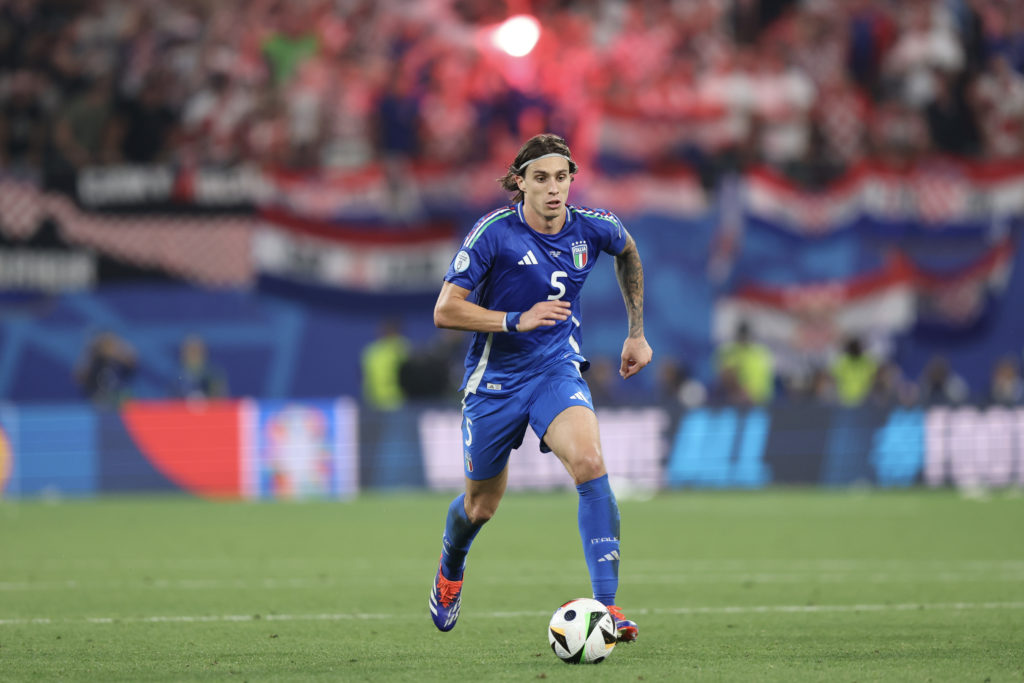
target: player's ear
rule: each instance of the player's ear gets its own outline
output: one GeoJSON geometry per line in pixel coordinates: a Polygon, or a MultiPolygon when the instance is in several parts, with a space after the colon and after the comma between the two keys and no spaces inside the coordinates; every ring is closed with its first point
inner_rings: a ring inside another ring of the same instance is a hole
{"type": "Polygon", "coordinates": [[[526,189],[524,180],[522,176],[516,175],[515,178],[516,183],[519,190],[525,192],[526,189]]]}

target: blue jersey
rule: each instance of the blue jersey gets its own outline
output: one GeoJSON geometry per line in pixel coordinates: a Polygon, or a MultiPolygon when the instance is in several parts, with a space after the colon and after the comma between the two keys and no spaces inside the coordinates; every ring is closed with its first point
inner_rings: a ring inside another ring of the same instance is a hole
{"type": "Polygon", "coordinates": [[[462,387],[467,393],[501,396],[515,391],[523,381],[557,362],[568,360],[585,370],[588,364],[582,353],[580,294],[583,285],[602,251],[616,256],[625,249],[627,234],[618,218],[608,211],[568,205],[565,225],[556,235],[539,233],[526,223],[520,203],[495,210],[478,220],[450,264],[445,280],[473,292],[475,303],[490,310],[524,312],[540,301],[560,299],[571,303],[570,319],[523,333],[475,333],[466,358],[466,370],[462,387]]]}

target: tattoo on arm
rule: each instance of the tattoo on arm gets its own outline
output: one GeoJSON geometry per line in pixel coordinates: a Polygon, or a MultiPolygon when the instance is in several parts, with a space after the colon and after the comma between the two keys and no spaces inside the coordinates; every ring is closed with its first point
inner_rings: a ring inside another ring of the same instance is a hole
{"type": "Polygon", "coordinates": [[[629,326],[628,336],[632,337],[642,335],[644,330],[643,321],[644,279],[643,270],[638,251],[634,240],[630,235],[627,240],[627,244],[622,253],[615,257],[615,270],[620,289],[626,306],[629,326]]]}

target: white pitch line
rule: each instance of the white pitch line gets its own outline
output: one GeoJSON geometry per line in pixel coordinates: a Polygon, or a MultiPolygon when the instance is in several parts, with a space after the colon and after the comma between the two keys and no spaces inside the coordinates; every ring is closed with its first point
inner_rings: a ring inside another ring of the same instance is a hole
{"type": "MultiPolygon", "coordinates": [[[[629,609],[631,614],[704,615],[722,615],[777,613],[781,614],[907,611],[929,610],[952,611],[979,610],[1024,610],[1023,602],[973,602],[819,605],[706,606],[702,607],[654,608],[629,609]]],[[[356,621],[402,619],[415,618],[409,614],[369,613],[314,613],[310,614],[224,615],[178,615],[130,617],[32,618],[0,619],[0,626],[20,626],[85,623],[94,625],[156,623],[278,622],[289,621],[356,621]]],[[[489,618],[515,618],[549,616],[549,611],[492,611],[480,615],[489,618]]]]}
{"type": "MultiPolygon", "coordinates": [[[[684,572],[673,573],[631,573],[623,583],[646,585],[663,584],[712,583],[717,584],[755,583],[786,584],[866,582],[876,584],[913,582],[917,584],[924,583],[1003,582],[1024,583],[1024,571],[1005,571],[997,573],[944,571],[940,572],[887,572],[857,573],[822,571],[739,573],[720,572],[713,574],[684,572]]],[[[0,592],[113,589],[162,590],[186,591],[239,589],[290,590],[319,589],[337,585],[337,580],[330,578],[203,579],[162,579],[127,580],[0,581],[0,592]]],[[[498,584],[504,585],[531,584],[536,580],[530,577],[486,577],[480,581],[485,585],[498,584]]],[[[394,585],[396,580],[382,577],[370,583],[394,585]]]]}
{"type": "Polygon", "coordinates": [[[638,613],[690,615],[701,614],[790,613],[809,613],[854,612],[868,611],[872,612],[932,610],[982,610],[1005,609],[1024,609],[1024,602],[989,602],[977,603],[955,602],[953,603],[913,603],[834,605],[790,605],[711,607],[656,608],[649,610],[639,610],[638,613]]]}
{"type": "Polygon", "coordinates": [[[333,579],[303,579],[299,578],[281,579],[266,578],[249,580],[234,579],[140,579],[135,581],[121,580],[100,580],[96,581],[80,580],[54,581],[8,581],[0,582],[0,592],[7,591],[13,592],[51,590],[103,589],[130,588],[150,590],[205,590],[244,589],[296,589],[329,587],[338,583],[333,579]]]}

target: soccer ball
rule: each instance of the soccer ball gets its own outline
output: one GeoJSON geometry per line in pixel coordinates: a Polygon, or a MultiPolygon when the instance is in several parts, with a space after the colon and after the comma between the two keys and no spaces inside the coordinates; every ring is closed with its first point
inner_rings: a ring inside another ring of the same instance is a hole
{"type": "Polygon", "coordinates": [[[583,663],[600,663],[610,654],[617,641],[614,620],[603,603],[591,598],[578,598],[565,603],[556,610],[549,623],[548,632],[549,643],[554,653],[565,662],[574,664],[583,663]]]}

